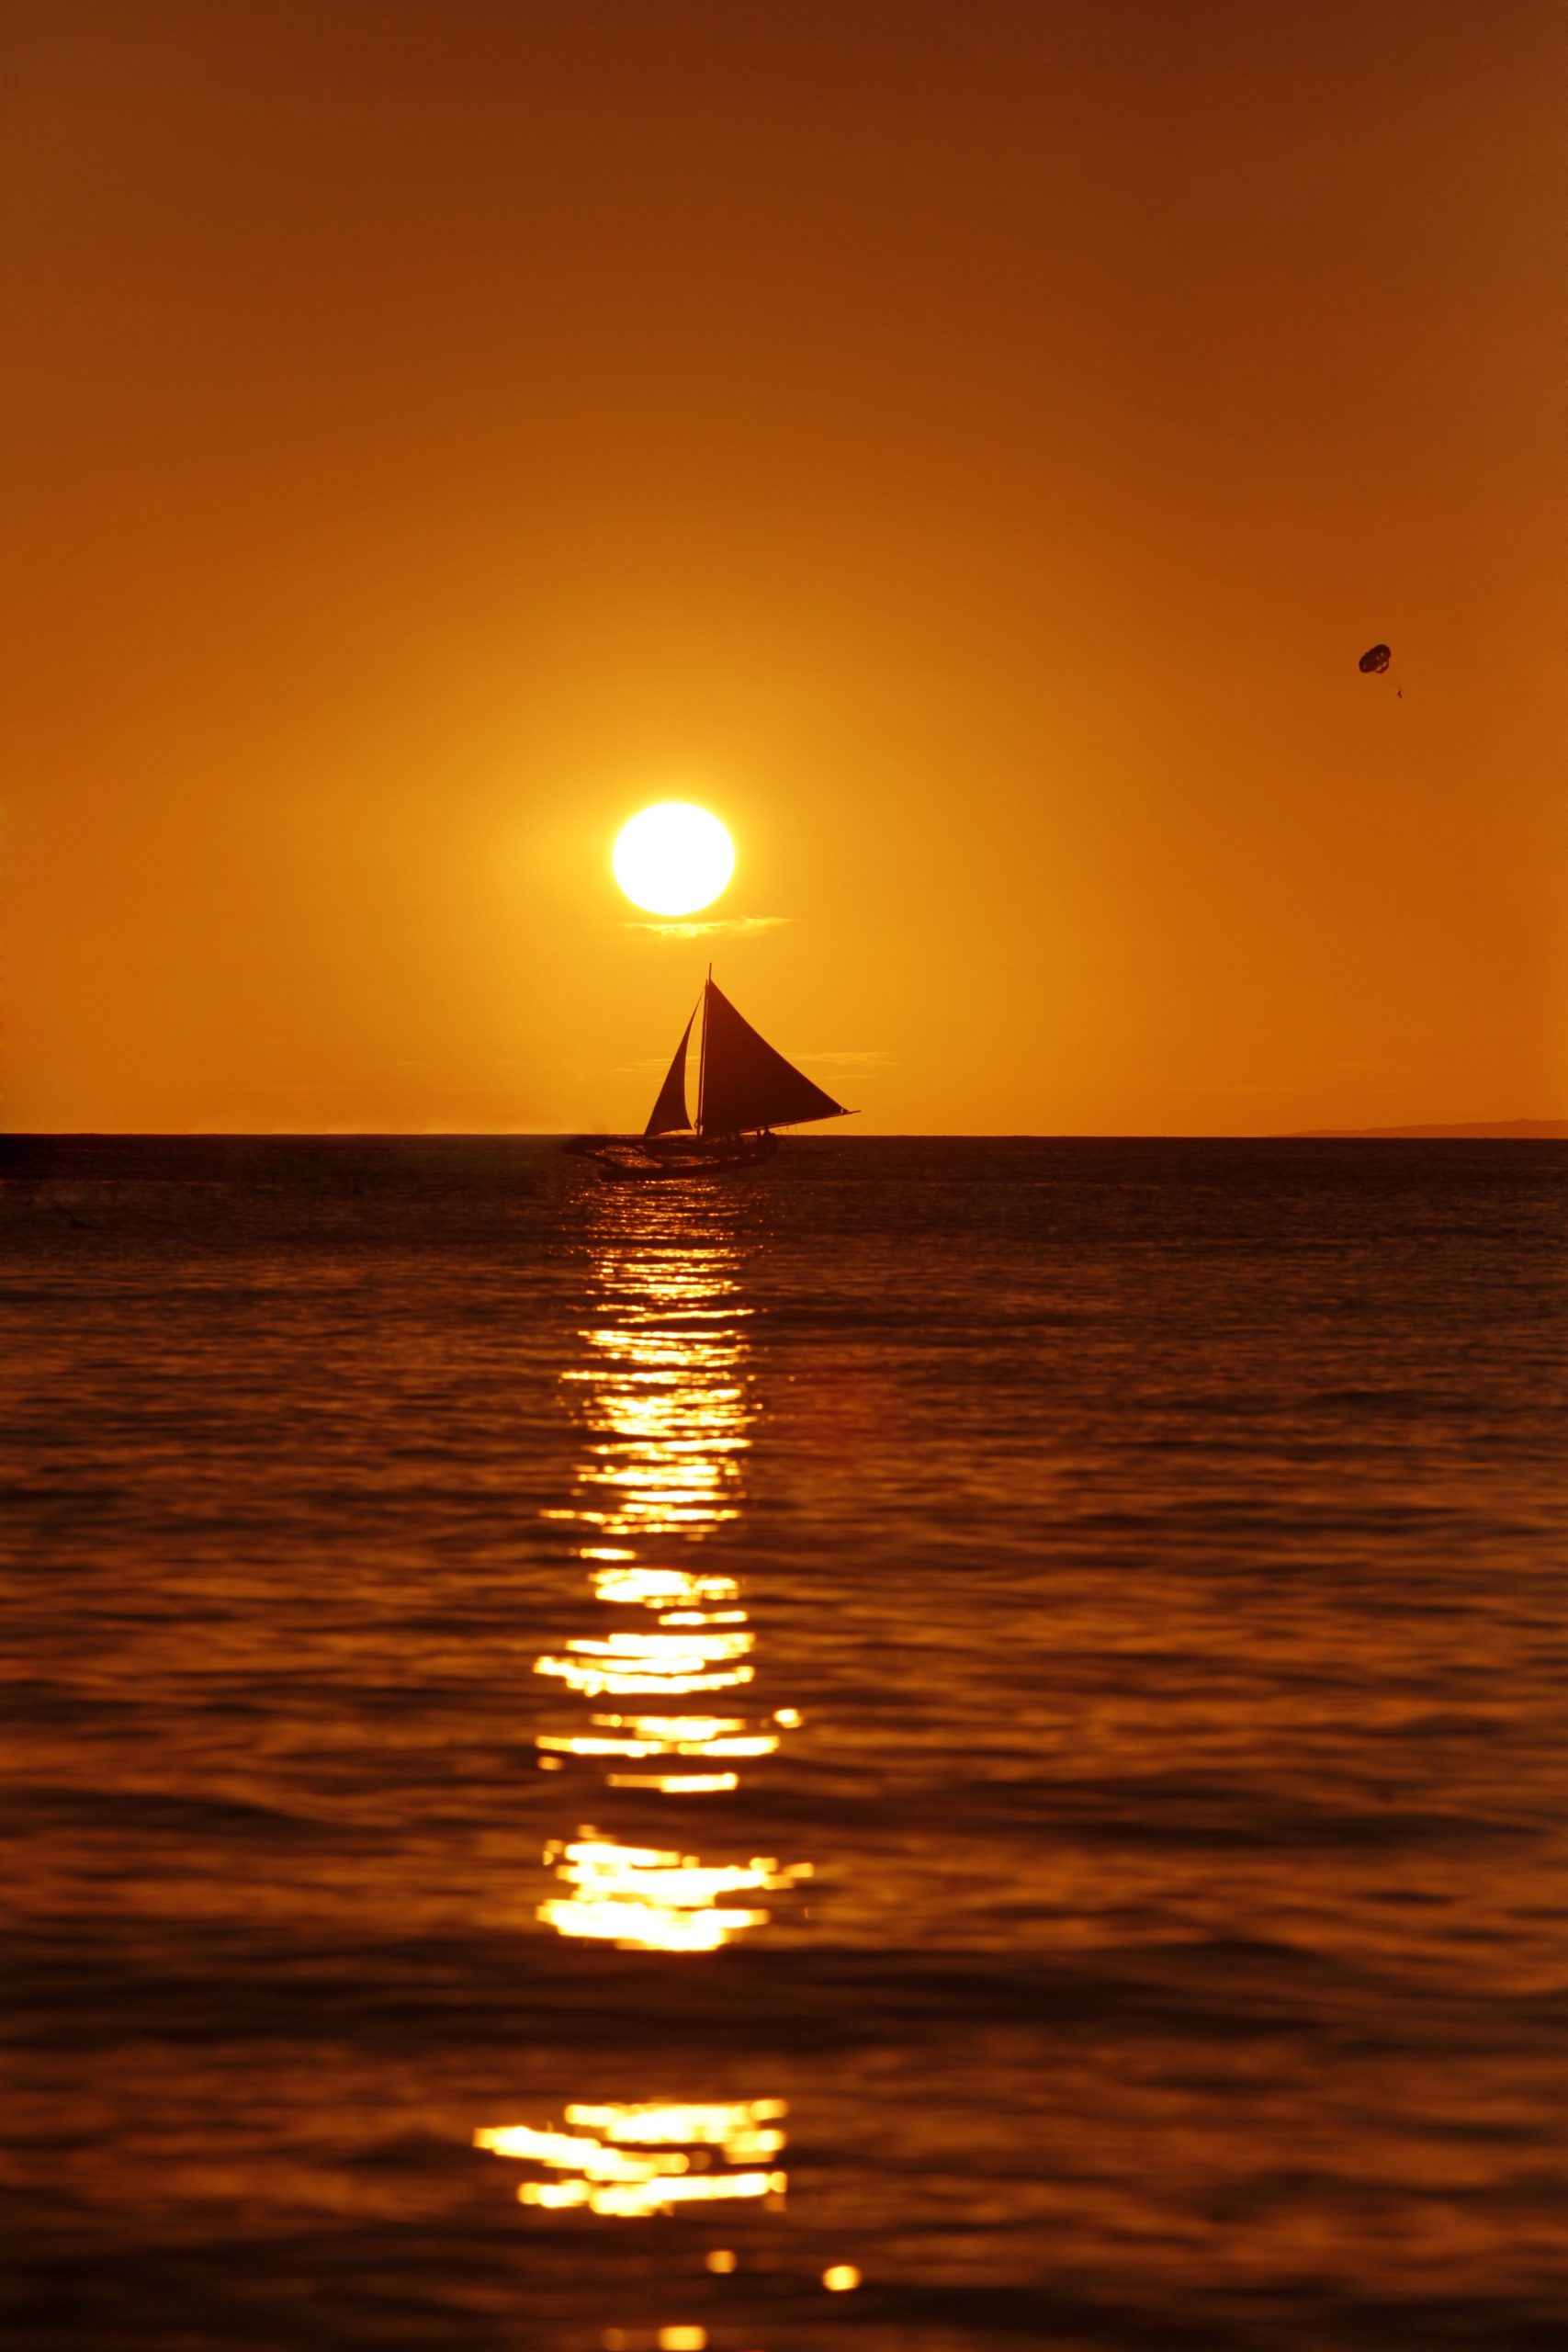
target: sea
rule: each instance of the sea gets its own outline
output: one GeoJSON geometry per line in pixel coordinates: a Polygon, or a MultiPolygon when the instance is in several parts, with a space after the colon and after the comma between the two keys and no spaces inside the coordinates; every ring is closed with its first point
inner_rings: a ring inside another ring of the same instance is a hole
{"type": "Polygon", "coordinates": [[[616,1185],[547,1138],[9,1138],[0,1148],[0,1535],[6,1581],[5,2322],[7,2352],[1361,2352],[1388,2346],[1556,2347],[1568,2317],[1568,1794],[1563,1566],[1568,1148],[1555,1143],[804,1139],[725,1180],[616,1185]]]}

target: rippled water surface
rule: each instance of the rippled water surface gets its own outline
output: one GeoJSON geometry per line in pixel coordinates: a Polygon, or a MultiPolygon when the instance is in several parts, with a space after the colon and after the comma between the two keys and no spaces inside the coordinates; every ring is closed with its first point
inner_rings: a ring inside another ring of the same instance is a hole
{"type": "Polygon", "coordinates": [[[15,2207],[8,2344],[21,2347],[419,2346],[476,2352],[760,2352],[1053,2346],[1544,2346],[1564,2320],[1563,1240],[1568,1152],[1551,1145],[806,1142],[725,1186],[612,1186],[547,1143],[16,1141],[3,1148],[0,1295],[11,1728],[8,2175],[15,2207]]]}

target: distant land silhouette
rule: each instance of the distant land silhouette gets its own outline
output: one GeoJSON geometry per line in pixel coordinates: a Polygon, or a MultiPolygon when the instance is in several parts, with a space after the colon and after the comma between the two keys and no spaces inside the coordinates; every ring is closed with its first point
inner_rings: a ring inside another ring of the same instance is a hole
{"type": "Polygon", "coordinates": [[[1292,1139],[1362,1138],[1366,1139],[1433,1138],[1538,1140],[1568,1140],[1568,1119],[1519,1119],[1511,1121],[1428,1124],[1350,1129],[1296,1131],[1292,1139]]]}

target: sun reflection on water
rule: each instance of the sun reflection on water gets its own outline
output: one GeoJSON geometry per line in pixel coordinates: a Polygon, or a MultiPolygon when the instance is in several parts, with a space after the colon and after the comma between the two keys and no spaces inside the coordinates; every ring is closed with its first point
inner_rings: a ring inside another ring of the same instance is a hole
{"type": "MultiPolygon", "coordinates": [[[[630,1246],[606,1248],[594,1269],[598,1319],[581,1333],[588,1359],[562,1374],[581,1410],[586,1438],[572,1500],[547,1515],[577,1532],[593,1619],[535,1661],[535,1672],[587,1711],[536,1737],[542,1769],[586,1768],[607,1792],[681,1799],[723,1798],[739,1791],[744,1770],[778,1752],[783,1734],[800,1725],[797,1711],[745,1712],[757,1675],[757,1639],[736,1577],[691,1565],[692,1549],[739,1518],[756,1408],[746,1358],[749,1309],[740,1297],[736,1252],[723,1246],[687,1246],[675,1252],[630,1246]]],[[[674,1951],[707,1951],[770,1921],[771,1908],[747,1897],[782,1894],[810,1874],[809,1865],[735,1853],[709,1860],[656,1843],[626,1844],[581,1820],[572,1836],[554,1839],[544,1856],[562,1889],[538,1905],[536,1917],[561,1934],[674,1951]]]]}
{"type": "MultiPolygon", "coordinates": [[[[617,1243],[604,1250],[594,1272],[595,1320],[581,1334],[586,1359],[562,1374],[585,1431],[572,1500],[547,1515],[574,1534],[571,1551],[585,1569],[585,1620],[535,1660],[535,1673],[571,1713],[537,1734],[537,1764],[585,1787],[570,1829],[550,1839],[542,1857],[555,1882],[535,1914],[555,1934],[635,1951],[698,1955],[771,1925],[778,1902],[812,1875],[810,1863],[756,1853],[726,1828],[728,1799],[803,1722],[794,1707],[757,1708],[757,1636],[737,1577],[694,1563],[694,1549],[731,1527],[744,1505],[744,1467],[757,1410],[747,1363],[746,1321],[734,1250],[683,1241],[676,1252],[617,1243]],[[694,1841],[690,1802],[701,1800],[705,1832],[694,1841]],[[674,1834],[663,1834],[671,1800],[683,1806],[674,1834]]],[[[742,2199],[774,2206],[785,2196],[784,2100],[659,2100],[567,2105],[559,2120],[506,2122],[475,2132],[475,2145],[528,2168],[516,2192],[523,2205],[626,2220],[742,2199]]]]}
{"type": "Polygon", "coordinates": [[[516,2188],[520,2203],[554,2209],[583,2208],[608,2218],[642,2218],[688,2205],[783,2197],[788,2180],[775,2162],[785,2146],[785,2101],[765,2100],[701,2104],[650,2102],[567,2105],[562,2127],[506,2126],[475,2132],[475,2147],[538,2168],[516,2188]]]}
{"type": "Polygon", "coordinates": [[[626,1947],[687,1951],[713,1950],[743,1928],[766,1925],[772,1914],[765,1907],[737,1906],[731,1898],[753,1893],[783,1893],[811,1873],[810,1864],[781,1865],[773,1858],[752,1858],[744,1862],[705,1866],[696,1856],[624,1845],[588,1835],[573,1842],[551,1844],[545,1860],[556,1863],[558,1876],[578,1891],[569,1898],[552,1898],[540,1906],[539,1917],[562,1934],[609,1939],[626,1947]]]}

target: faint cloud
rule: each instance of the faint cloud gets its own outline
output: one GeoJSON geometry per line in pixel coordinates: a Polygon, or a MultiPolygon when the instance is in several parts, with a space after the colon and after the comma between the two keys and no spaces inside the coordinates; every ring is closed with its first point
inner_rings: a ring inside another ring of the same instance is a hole
{"type": "MultiPolygon", "coordinates": [[[[838,1049],[814,1052],[791,1048],[786,1057],[798,1064],[811,1064],[846,1070],[864,1070],[896,1066],[888,1054],[875,1049],[838,1049]]],[[[669,1065],[667,1056],[646,1057],[612,1066],[614,1073],[645,1077],[663,1073],[669,1065]]]]}
{"type": "Polygon", "coordinates": [[[896,1066],[890,1055],[879,1049],[836,1049],[818,1051],[793,1051],[789,1058],[801,1063],[811,1063],[852,1070],[880,1069],[896,1066]]]}
{"type": "Polygon", "coordinates": [[[792,922],[791,918],[771,916],[767,917],[740,917],[705,922],[665,921],[628,922],[626,927],[642,930],[662,937],[685,940],[717,934],[745,934],[772,929],[792,922]]]}
{"type": "Polygon", "coordinates": [[[355,1081],[298,1080],[281,1081],[258,1080],[253,1081],[253,1091],[285,1094],[338,1094],[350,1093],[355,1091],[355,1081]]]}

